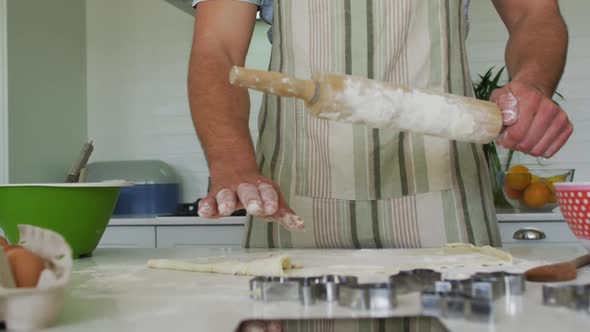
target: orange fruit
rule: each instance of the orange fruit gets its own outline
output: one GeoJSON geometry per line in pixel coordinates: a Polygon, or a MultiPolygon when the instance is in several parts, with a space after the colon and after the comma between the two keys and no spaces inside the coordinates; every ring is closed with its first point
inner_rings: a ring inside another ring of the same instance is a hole
{"type": "Polygon", "coordinates": [[[505,180],[506,185],[512,189],[520,191],[524,190],[531,182],[532,176],[527,167],[521,165],[517,165],[510,168],[506,175],[506,182],[505,180]]]}
{"type": "Polygon", "coordinates": [[[543,183],[533,183],[528,186],[524,192],[523,197],[523,201],[526,206],[530,208],[539,208],[543,206],[550,201],[551,197],[551,192],[547,186],[543,183]]]}
{"type": "Polygon", "coordinates": [[[523,197],[523,193],[522,191],[513,189],[506,185],[504,187],[504,191],[507,197],[514,200],[519,200],[523,197]]]}
{"type": "Polygon", "coordinates": [[[531,171],[526,166],[520,165],[516,165],[509,168],[508,172],[511,173],[528,173],[531,171]]]}

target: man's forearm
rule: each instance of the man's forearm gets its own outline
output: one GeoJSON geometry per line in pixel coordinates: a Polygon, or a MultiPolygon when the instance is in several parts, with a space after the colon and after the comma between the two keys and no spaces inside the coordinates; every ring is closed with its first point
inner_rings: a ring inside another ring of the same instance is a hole
{"type": "Polygon", "coordinates": [[[549,11],[546,13],[526,14],[512,25],[508,27],[510,35],[505,54],[507,67],[512,79],[522,81],[534,86],[548,97],[552,97],[563,73],[566,59],[568,36],[566,25],[558,11],[549,11]]]}
{"type": "Polygon", "coordinates": [[[189,76],[189,98],[193,122],[200,140],[209,164],[210,172],[213,177],[221,175],[228,169],[227,165],[238,166],[240,171],[257,171],[253,145],[249,129],[249,96],[247,91],[230,85],[228,80],[230,68],[233,64],[229,58],[207,54],[207,50],[192,52],[189,76]]]}

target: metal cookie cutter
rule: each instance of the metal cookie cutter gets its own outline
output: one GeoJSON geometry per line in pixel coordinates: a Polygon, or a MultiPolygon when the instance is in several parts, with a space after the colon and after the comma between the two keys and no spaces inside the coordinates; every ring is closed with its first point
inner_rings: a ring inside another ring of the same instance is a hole
{"type": "Polygon", "coordinates": [[[471,294],[472,290],[472,286],[473,280],[472,278],[466,278],[464,279],[443,279],[445,280],[435,282],[436,288],[442,291],[449,292],[453,291],[454,292],[466,294],[471,294]]]}
{"type": "Polygon", "coordinates": [[[472,320],[486,321],[490,319],[493,315],[494,288],[494,284],[489,282],[479,282],[477,281],[472,283],[472,292],[470,300],[470,309],[468,318],[472,320]]]}
{"type": "Polygon", "coordinates": [[[520,296],[524,294],[526,290],[526,279],[523,273],[510,273],[506,272],[504,273],[505,291],[505,296],[520,296]]]}
{"type": "Polygon", "coordinates": [[[256,277],[250,280],[250,298],[266,302],[281,301],[299,301],[304,305],[313,304],[319,298],[320,292],[319,277],[256,277]]]}
{"type": "Polygon", "coordinates": [[[551,306],[561,306],[576,310],[590,310],[590,284],[585,285],[543,285],[542,294],[543,292],[543,304],[551,306]]]}
{"type": "Polygon", "coordinates": [[[397,299],[395,286],[391,283],[370,283],[366,284],[344,285],[339,286],[339,296],[338,303],[342,306],[360,310],[392,310],[397,304],[397,299]]]}
{"type": "Polygon", "coordinates": [[[523,294],[525,290],[525,280],[524,275],[520,274],[503,272],[487,272],[485,273],[476,273],[472,278],[474,282],[485,282],[491,284],[492,290],[493,298],[496,299],[502,296],[519,296],[523,294]]]}
{"type": "Polygon", "coordinates": [[[421,294],[421,302],[424,314],[431,316],[438,316],[450,318],[463,318],[473,320],[489,320],[493,315],[493,293],[492,284],[485,282],[471,282],[471,278],[462,280],[452,280],[436,282],[434,286],[424,290],[421,294]],[[472,293],[465,293],[466,289],[470,289],[472,293]]]}
{"type": "Polygon", "coordinates": [[[454,318],[460,318],[468,316],[470,313],[470,296],[467,294],[455,291],[437,290],[434,288],[430,288],[421,292],[421,296],[422,310],[424,315],[454,318]]]}
{"type": "Polygon", "coordinates": [[[316,279],[319,286],[319,298],[324,301],[329,302],[333,302],[338,301],[339,295],[339,289],[342,285],[346,285],[350,286],[358,284],[358,278],[353,276],[326,275],[316,279]]]}
{"type": "Polygon", "coordinates": [[[397,274],[390,277],[390,282],[394,284],[398,294],[404,294],[414,292],[419,292],[424,290],[431,286],[436,282],[441,280],[441,273],[428,269],[416,269],[412,270],[401,271],[397,274]]]}

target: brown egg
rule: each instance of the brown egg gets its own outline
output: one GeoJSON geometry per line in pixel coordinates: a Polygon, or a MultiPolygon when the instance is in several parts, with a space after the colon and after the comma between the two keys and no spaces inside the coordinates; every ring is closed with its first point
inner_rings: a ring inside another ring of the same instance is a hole
{"type": "Polygon", "coordinates": [[[10,246],[5,252],[11,267],[12,273],[17,287],[22,287],[33,288],[37,285],[40,275],[44,268],[44,262],[40,257],[28,250],[19,246],[10,246]]]}
{"type": "Polygon", "coordinates": [[[7,250],[10,245],[6,239],[4,237],[0,236],[0,247],[4,249],[5,250],[7,250]]]}

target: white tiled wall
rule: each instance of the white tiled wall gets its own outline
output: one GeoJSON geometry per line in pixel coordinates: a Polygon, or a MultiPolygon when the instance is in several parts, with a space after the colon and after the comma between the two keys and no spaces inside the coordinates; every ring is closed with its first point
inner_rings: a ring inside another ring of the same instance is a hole
{"type": "MultiPolygon", "coordinates": [[[[569,30],[570,40],[569,51],[565,73],[557,90],[564,95],[566,101],[559,101],[561,106],[567,111],[576,129],[569,142],[555,157],[548,161],[547,168],[576,168],[576,179],[582,181],[590,181],[590,93],[588,93],[590,85],[590,22],[586,14],[590,11],[590,1],[565,0],[559,2],[569,30]]],[[[482,74],[491,66],[501,67],[504,63],[504,51],[508,34],[490,0],[471,1],[470,15],[472,23],[468,40],[468,49],[472,76],[475,80],[478,74],[482,74]]],[[[516,160],[526,164],[536,165],[536,159],[520,154],[516,160]]]]}
{"type": "MultiPolygon", "coordinates": [[[[161,0],[87,0],[88,86],[88,132],[96,147],[93,160],[108,160],[158,158],[170,163],[180,174],[183,185],[183,200],[189,201],[201,196],[206,190],[208,173],[206,163],[192,126],[187,101],[186,84],[187,62],[192,35],[193,18],[161,0]]],[[[549,167],[576,167],[578,180],[590,181],[590,155],[586,146],[590,141],[590,117],[590,96],[587,92],[590,82],[590,24],[586,16],[590,9],[590,1],[565,0],[560,2],[570,29],[570,49],[567,70],[559,90],[568,99],[562,103],[577,126],[574,135],[567,147],[550,161],[549,167]]],[[[493,65],[502,66],[507,33],[489,0],[471,1],[471,31],[468,44],[473,78],[493,65]]],[[[266,69],[271,48],[266,36],[267,25],[261,22],[256,28],[246,66],[266,69]]],[[[251,93],[252,109],[251,125],[253,136],[256,137],[256,122],[261,96],[257,93],[251,93]]],[[[522,157],[522,162],[535,163],[534,159],[522,157]]]]}
{"type": "MultiPolygon", "coordinates": [[[[191,43],[194,19],[190,16],[162,0],[87,0],[88,96],[88,138],[93,140],[96,148],[91,161],[116,160],[160,159],[168,163],[178,171],[183,185],[183,201],[192,201],[206,193],[208,173],[205,159],[192,125],[188,106],[186,82],[188,58],[191,43]]],[[[260,22],[256,29],[246,66],[266,69],[270,52],[270,45],[266,36],[267,25],[260,22]]],[[[261,98],[259,93],[251,93],[252,117],[251,126],[256,137],[256,121],[261,98]]]]}

